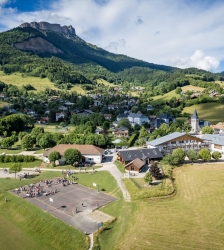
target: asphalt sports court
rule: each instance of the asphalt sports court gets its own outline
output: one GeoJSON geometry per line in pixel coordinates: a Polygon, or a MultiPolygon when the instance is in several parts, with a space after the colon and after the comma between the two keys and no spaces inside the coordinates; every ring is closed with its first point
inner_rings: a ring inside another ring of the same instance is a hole
{"type": "Polygon", "coordinates": [[[25,199],[32,203],[56,217],[64,221],[70,225],[88,234],[96,231],[99,227],[99,221],[95,221],[87,215],[93,210],[117,200],[117,198],[80,185],[78,184],[72,184],[64,187],[59,184],[48,187],[44,187],[44,191],[52,190],[53,188],[57,188],[57,193],[53,195],[35,197],[31,198],[29,197],[25,199]],[[50,198],[54,200],[50,203],[50,198]]]}

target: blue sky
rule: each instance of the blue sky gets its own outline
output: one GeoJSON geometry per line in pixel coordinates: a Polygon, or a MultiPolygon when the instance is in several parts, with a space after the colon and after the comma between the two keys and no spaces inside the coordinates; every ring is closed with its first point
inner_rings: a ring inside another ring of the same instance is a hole
{"type": "Polygon", "coordinates": [[[224,1],[219,0],[131,0],[0,0],[0,32],[16,27],[24,22],[39,21],[45,21],[53,23],[59,23],[62,25],[72,25],[76,30],[77,35],[89,42],[115,53],[123,54],[157,64],[169,65],[183,68],[190,67],[196,67],[215,72],[224,71],[224,1]]]}

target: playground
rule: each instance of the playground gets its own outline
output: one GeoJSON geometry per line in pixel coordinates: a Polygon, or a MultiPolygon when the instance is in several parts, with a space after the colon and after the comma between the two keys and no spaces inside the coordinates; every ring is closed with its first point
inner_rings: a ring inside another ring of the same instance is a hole
{"type": "Polygon", "coordinates": [[[80,185],[76,183],[72,183],[66,182],[61,179],[48,180],[50,181],[48,183],[44,182],[40,182],[38,183],[13,190],[16,194],[30,202],[39,207],[45,211],[62,220],[68,224],[88,234],[92,233],[98,229],[101,225],[101,221],[97,221],[90,216],[87,215],[93,211],[100,207],[108,204],[118,199],[116,198],[98,191],[96,186],[96,190],[85,187],[80,185]],[[32,193],[29,191],[32,190],[32,193]]]}

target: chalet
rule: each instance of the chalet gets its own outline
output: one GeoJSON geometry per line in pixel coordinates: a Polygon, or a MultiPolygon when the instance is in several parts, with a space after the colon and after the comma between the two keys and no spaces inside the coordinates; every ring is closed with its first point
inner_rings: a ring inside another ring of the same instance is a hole
{"type": "Polygon", "coordinates": [[[117,154],[117,160],[122,162],[123,164],[127,164],[133,161],[137,158],[138,158],[144,162],[145,164],[149,164],[151,160],[158,160],[162,159],[163,155],[161,153],[157,148],[152,148],[154,149],[143,149],[129,150],[131,149],[125,150],[120,150],[117,154]]]}
{"type": "Polygon", "coordinates": [[[60,153],[61,157],[61,158],[58,163],[60,164],[58,165],[62,165],[66,163],[64,157],[63,159],[64,152],[68,149],[75,149],[79,150],[82,155],[82,162],[93,163],[101,163],[102,161],[104,150],[104,149],[97,147],[93,145],[89,145],[65,144],[59,144],[54,147],[44,152],[43,156],[44,158],[44,162],[46,163],[50,163],[49,156],[51,152],[56,151],[60,153]]]}
{"type": "Polygon", "coordinates": [[[125,165],[125,170],[130,171],[142,172],[141,171],[144,166],[145,166],[145,162],[138,158],[136,158],[136,159],[125,165]]]}
{"type": "Polygon", "coordinates": [[[128,128],[124,127],[119,127],[121,128],[117,128],[112,131],[112,134],[116,136],[117,137],[125,137],[129,136],[129,132],[128,128]]]}
{"type": "Polygon", "coordinates": [[[201,139],[197,137],[190,135],[189,135],[184,132],[174,132],[174,133],[167,135],[151,141],[147,142],[147,148],[156,148],[160,151],[164,153],[172,153],[173,150],[177,148],[181,148],[186,151],[193,149],[198,149],[209,146],[208,145],[207,143],[206,143],[201,139]]]}

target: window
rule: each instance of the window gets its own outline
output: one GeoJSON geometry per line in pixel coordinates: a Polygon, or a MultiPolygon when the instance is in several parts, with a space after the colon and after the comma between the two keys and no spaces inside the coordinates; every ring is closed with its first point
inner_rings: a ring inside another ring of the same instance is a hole
{"type": "Polygon", "coordinates": [[[134,166],[132,164],[131,169],[132,170],[134,170],[134,166]]]}
{"type": "Polygon", "coordinates": [[[88,158],[88,160],[95,160],[92,158],[88,158]]]}

